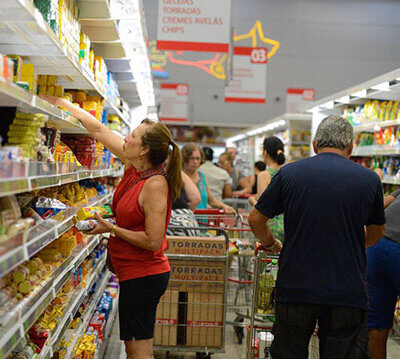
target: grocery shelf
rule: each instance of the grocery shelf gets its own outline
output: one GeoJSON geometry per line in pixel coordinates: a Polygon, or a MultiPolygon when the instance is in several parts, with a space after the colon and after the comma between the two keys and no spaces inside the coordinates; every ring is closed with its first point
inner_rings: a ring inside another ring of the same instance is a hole
{"type": "Polygon", "coordinates": [[[397,176],[391,176],[385,175],[382,180],[382,183],[386,184],[399,185],[400,185],[400,178],[397,176]]]}
{"type": "Polygon", "coordinates": [[[353,157],[369,157],[386,155],[389,156],[396,156],[400,155],[400,147],[398,146],[382,145],[371,145],[369,146],[362,146],[355,148],[352,154],[353,157]]]}
{"type": "MultiPolygon", "coordinates": [[[[45,247],[71,228],[74,225],[72,220],[79,208],[78,207],[68,210],[66,218],[59,222],[53,219],[41,223],[35,229],[35,227],[28,233],[26,242],[24,242],[16,248],[0,256],[0,279],[9,273],[15,268],[27,260],[45,247]],[[49,228],[46,232],[45,228],[49,228]]],[[[91,201],[90,205],[96,206],[105,204],[112,200],[112,195],[111,193],[91,201]]]]}
{"type": "Polygon", "coordinates": [[[287,143],[292,146],[310,146],[310,142],[302,141],[295,141],[287,143]]]}
{"type": "Polygon", "coordinates": [[[115,171],[112,169],[103,169],[101,170],[89,170],[63,174],[51,174],[43,176],[8,178],[4,178],[0,179],[0,197],[36,190],[63,185],[85,179],[93,179],[103,177],[118,177],[123,175],[123,170],[115,171]]]}
{"type": "MultiPolygon", "coordinates": [[[[105,259],[106,254],[104,254],[103,259],[98,262],[90,277],[93,279],[85,283],[87,283],[85,287],[78,290],[78,293],[75,293],[67,305],[64,309],[64,316],[62,317],[57,325],[55,332],[51,335],[50,340],[49,347],[51,348],[51,352],[55,351],[58,344],[64,335],[66,330],[72,321],[79,308],[87,296],[89,291],[98,277],[102,271],[105,265],[105,259]]],[[[111,273],[107,272],[100,284],[94,295],[94,298],[99,298],[98,301],[104,291],[110,277],[111,273]]]]}
{"type": "Polygon", "coordinates": [[[0,3],[0,22],[5,22],[9,25],[0,30],[0,53],[7,54],[11,53],[29,58],[29,62],[34,64],[37,69],[39,74],[48,74],[60,76],[59,83],[68,89],[77,89],[94,90],[106,100],[107,107],[120,116],[122,121],[130,128],[130,124],[129,117],[124,115],[117,106],[110,101],[105,93],[99,88],[94,79],[94,74],[90,73],[83,67],[79,64],[77,56],[72,56],[67,45],[63,45],[55,33],[45,21],[42,15],[30,0],[2,0],[0,3]]]}
{"type": "Polygon", "coordinates": [[[354,130],[355,133],[364,132],[372,132],[378,129],[386,127],[400,125],[400,119],[399,119],[391,121],[375,122],[358,125],[353,126],[354,130]]]}
{"type": "Polygon", "coordinates": [[[105,352],[107,348],[108,341],[111,334],[112,330],[117,314],[118,310],[119,292],[118,293],[116,297],[113,302],[113,307],[112,311],[109,316],[107,321],[106,326],[104,333],[104,339],[101,345],[101,349],[100,350],[96,352],[95,359],[102,359],[104,356],[105,352]]]}
{"type": "Polygon", "coordinates": [[[90,321],[97,307],[97,305],[108,283],[111,276],[111,272],[110,274],[109,270],[99,286],[94,295],[90,305],[86,312],[80,325],[75,331],[74,335],[74,339],[70,345],[68,349],[66,356],[65,354],[65,359],[71,358],[73,350],[77,342],[84,333],[89,324],[90,321]]]}
{"type": "MultiPolygon", "coordinates": [[[[77,267],[79,255],[74,251],[64,262],[60,267],[56,269],[50,278],[37,292],[21,301],[21,304],[19,304],[8,313],[0,318],[1,329],[0,330],[0,358],[3,359],[8,355],[24,336],[30,328],[37,320],[50,303],[56,296],[58,291],[69,280],[71,271],[77,267]]],[[[92,273],[98,275],[105,264],[105,254],[103,260],[99,261],[92,273]]],[[[91,243],[99,243],[102,236],[98,235],[91,238],[91,243]]],[[[86,247],[80,250],[88,255],[89,253],[86,247]]]]}

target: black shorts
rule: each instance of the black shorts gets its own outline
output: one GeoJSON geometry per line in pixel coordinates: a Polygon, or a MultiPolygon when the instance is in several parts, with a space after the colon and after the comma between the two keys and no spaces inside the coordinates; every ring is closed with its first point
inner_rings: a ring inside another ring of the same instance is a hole
{"type": "Polygon", "coordinates": [[[143,277],[124,281],[120,283],[119,308],[120,339],[124,341],[153,339],[153,337],[156,315],[157,306],[161,297],[167,289],[170,273],[169,272],[161,274],[143,277]]]}
{"type": "Polygon", "coordinates": [[[308,348],[311,336],[314,331],[317,320],[319,328],[318,331],[320,355],[320,359],[365,359],[369,358],[368,346],[368,334],[366,322],[367,318],[366,310],[348,307],[315,305],[290,303],[276,303],[276,320],[274,324],[272,332],[275,337],[270,349],[271,355],[273,359],[308,359],[308,348]]]}

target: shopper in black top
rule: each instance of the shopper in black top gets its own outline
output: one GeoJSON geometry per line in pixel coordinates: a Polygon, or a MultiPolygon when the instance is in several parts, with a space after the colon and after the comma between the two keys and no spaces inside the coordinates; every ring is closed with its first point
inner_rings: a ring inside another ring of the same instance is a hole
{"type": "Polygon", "coordinates": [[[394,313],[398,296],[400,296],[400,189],[385,197],[386,232],[384,236],[377,244],[367,249],[367,274],[369,299],[368,316],[369,340],[369,346],[371,354],[371,359],[385,359],[386,357],[388,334],[393,325],[394,313]]]}
{"type": "Polygon", "coordinates": [[[279,262],[280,266],[276,286],[276,319],[273,329],[274,339],[271,349],[273,359],[307,359],[310,339],[318,320],[321,359],[349,359],[368,358],[368,336],[366,324],[367,295],[366,284],[366,260],[365,247],[374,245],[383,236],[385,220],[382,187],[377,174],[348,160],[353,148],[353,129],[348,121],[336,115],[331,115],[322,121],[317,130],[313,144],[316,156],[283,166],[276,174],[250,214],[249,221],[253,231],[266,251],[278,252],[282,249],[279,262]],[[285,232],[285,241],[283,245],[273,237],[267,225],[267,220],[284,212],[285,232]]]}

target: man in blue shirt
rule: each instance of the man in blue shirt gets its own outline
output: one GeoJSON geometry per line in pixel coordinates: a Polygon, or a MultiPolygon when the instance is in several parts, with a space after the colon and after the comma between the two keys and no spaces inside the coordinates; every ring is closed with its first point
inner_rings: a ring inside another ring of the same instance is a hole
{"type": "Polygon", "coordinates": [[[366,257],[365,248],[373,245],[383,236],[385,219],[382,188],[379,177],[373,172],[348,160],[353,148],[353,129],[348,121],[336,115],[330,115],[322,121],[317,130],[313,143],[316,156],[284,166],[274,177],[248,218],[251,228],[265,250],[273,252],[281,251],[276,289],[276,319],[273,330],[275,338],[270,350],[274,359],[308,359],[308,343],[318,321],[321,359],[349,359],[368,358],[368,334],[366,324],[367,294],[366,285],[366,257]],[[285,238],[283,246],[273,236],[266,223],[268,218],[272,218],[284,212],[284,224],[285,238]]]}

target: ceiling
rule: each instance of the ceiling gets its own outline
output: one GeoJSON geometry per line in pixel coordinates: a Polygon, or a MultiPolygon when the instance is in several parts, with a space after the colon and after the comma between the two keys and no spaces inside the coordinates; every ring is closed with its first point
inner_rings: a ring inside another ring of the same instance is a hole
{"type": "MultiPolygon", "coordinates": [[[[400,2],[393,0],[284,0],[233,0],[232,23],[237,35],[246,34],[251,30],[258,19],[261,23],[265,37],[279,41],[281,46],[274,56],[269,59],[267,78],[267,104],[241,104],[224,102],[224,81],[211,76],[206,69],[172,63],[169,59],[164,67],[170,78],[160,82],[189,82],[190,90],[189,122],[193,124],[236,126],[249,126],[253,124],[262,123],[285,112],[286,89],[290,87],[315,88],[317,99],[321,98],[399,67],[400,49],[398,45],[400,30],[400,2]]],[[[158,0],[144,0],[146,20],[150,40],[156,40],[157,24],[158,0]]],[[[180,54],[174,52],[170,55],[175,63],[182,59],[189,62],[214,58],[218,54],[192,52],[180,54]]],[[[241,46],[252,46],[249,39],[235,43],[241,46]]]]}

